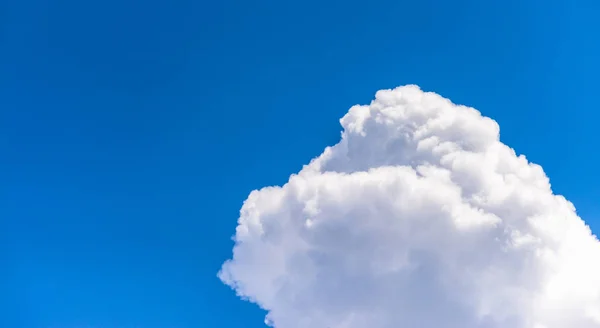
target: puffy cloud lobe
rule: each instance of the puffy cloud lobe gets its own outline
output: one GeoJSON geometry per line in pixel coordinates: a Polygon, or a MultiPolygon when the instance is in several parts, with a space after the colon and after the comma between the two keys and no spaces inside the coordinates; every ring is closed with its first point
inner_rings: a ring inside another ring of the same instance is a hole
{"type": "Polygon", "coordinates": [[[415,85],[377,92],[375,100],[369,106],[355,106],[340,120],[344,130],[340,143],[326,149],[281,187],[267,187],[251,193],[241,209],[232,259],[223,264],[219,277],[242,297],[256,303],[268,311],[266,323],[278,328],[395,328],[400,327],[445,328],[585,328],[600,327],[600,243],[575,212],[574,206],[562,196],[554,195],[543,169],[499,142],[499,125],[472,108],[456,105],[435,93],[423,92],[415,85]]]}

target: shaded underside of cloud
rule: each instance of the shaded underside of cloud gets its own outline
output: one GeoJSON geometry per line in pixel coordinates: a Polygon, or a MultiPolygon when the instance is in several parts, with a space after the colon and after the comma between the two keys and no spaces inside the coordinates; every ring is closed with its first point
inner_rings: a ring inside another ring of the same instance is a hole
{"type": "Polygon", "coordinates": [[[475,328],[600,328],[600,243],[576,213],[574,206],[563,197],[552,193],[549,180],[540,166],[529,162],[499,140],[499,124],[474,109],[456,104],[434,93],[424,92],[417,86],[409,85],[390,90],[379,90],[370,105],[352,107],[340,121],[343,128],[340,143],[327,148],[282,186],[266,187],[252,192],[241,209],[232,258],[223,265],[218,276],[241,296],[268,311],[266,323],[278,328],[475,328]]]}

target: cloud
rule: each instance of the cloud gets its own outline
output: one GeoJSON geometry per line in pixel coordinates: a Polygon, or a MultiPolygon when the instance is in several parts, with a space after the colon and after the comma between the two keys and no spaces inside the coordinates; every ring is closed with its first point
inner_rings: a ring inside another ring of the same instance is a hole
{"type": "Polygon", "coordinates": [[[416,86],[411,85],[377,92],[375,100],[369,106],[354,106],[340,121],[344,129],[339,143],[326,149],[283,186],[268,187],[252,192],[242,206],[232,259],[224,263],[219,275],[221,280],[235,289],[238,295],[269,311],[265,322],[277,328],[573,328],[600,328],[600,243],[576,213],[574,206],[562,196],[554,195],[542,167],[530,162],[499,141],[499,124],[472,108],[458,105],[434,93],[424,92],[416,86]]]}

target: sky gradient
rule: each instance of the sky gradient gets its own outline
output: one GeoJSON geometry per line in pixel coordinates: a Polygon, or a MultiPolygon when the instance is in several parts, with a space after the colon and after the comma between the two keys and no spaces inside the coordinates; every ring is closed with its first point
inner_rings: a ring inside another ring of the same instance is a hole
{"type": "Polygon", "coordinates": [[[339,140],[339,120],[351,105],[368,103],[377,90],[412,83],[474,108],[500,123],[501,140],[545,168],[555,193],[566,195],[594,231],[600,231],[597,139],[597,78],[600,74],[600,28],[597,22],[600,6],[596,1],[506,1],[496,4],[479,1],[349,1],[306,1],[298,3],[275,1],[80,1],[0,0],[0,285],[0,326],[20,328],[113,328],[262,327],[264,312],[241,300],[215,276],[223,261],[230,257],[240,207],[250,191],[263,186],[281,184],[311,158],[339,140]]]}

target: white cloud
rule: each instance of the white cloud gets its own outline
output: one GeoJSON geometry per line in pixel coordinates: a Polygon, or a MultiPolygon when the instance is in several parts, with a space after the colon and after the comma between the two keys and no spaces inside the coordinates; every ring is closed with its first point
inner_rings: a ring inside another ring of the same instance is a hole
{"type": "Polygon", "coordinates": [[[552,193],[548,179],[540,166],[531,163],[499,141],[499,125],[472,108],[456,105],[436,94],[421,91],[416,85],[377,92],[375,100],[369,106],[355,106],[340,120],[344,129],[341,141],[314,159],[282,187],[268,187],[251,193],[241,209],[232,258],[224,264],[218,276],[242,297],[250,300],[268,311],[267,323],[278,328],[494,328],[583,328],[600,327],[600,244],[566,199],[552,193]]]}

